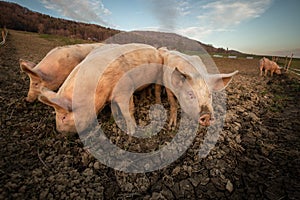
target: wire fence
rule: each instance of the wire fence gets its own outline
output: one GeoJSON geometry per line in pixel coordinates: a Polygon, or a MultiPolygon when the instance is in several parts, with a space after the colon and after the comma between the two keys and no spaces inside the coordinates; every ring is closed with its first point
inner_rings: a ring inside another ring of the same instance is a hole
{"type": "Polygon", "coordinates": [[[289,72],[293,72],[292,73],[297,75],[300,76],[300,70],[298,69],[291,68],[290,67],[289,72]]]}

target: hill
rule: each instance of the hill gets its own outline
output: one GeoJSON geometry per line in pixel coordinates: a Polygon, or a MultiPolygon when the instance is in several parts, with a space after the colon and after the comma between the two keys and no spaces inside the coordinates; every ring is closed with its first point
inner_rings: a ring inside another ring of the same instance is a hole
{"type": "Polygon", "coordinates": [[[89,24],[72,21],[58,18],[51,17],[51,16],[32,11],[28,9],[17,4],[8,2],[0,1],[0,27],[5,27],[11,29],[23,31],[34,32],[44,34],[51,34],[70,37],[83,39],[88,40],[101,41],[106,39],[120,32],[119,30],[108,28],[93,24],[89,24]]]}
{"type": "Polygon", "coordinates": [[[205,44],[195,40],[173,33],[158,32],[152,31],[133,31],[131,32],[123,32],[110,38],[109,38],[107,42],[112,43],[120,43],[122,44],[132,42],[137,42],[142,43],[149,44],[156,47],[160,47],[164,46],[169,48],[167,49],[175,49],[182,52],[197,52],[197,54],[201,53],[204,50],[211,54],[218,53],[222,54],[239,55],[243,54],[234,50],[230,50],[228,51],[223,48],[216,48],[211,45],[205,44]]]}

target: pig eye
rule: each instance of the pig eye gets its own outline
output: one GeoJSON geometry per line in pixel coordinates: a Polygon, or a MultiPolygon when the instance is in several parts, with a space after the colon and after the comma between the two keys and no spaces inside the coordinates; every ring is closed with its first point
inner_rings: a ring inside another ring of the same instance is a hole
{"type": "Polygon", "coordinates": [[[62,120],[63,123],[66,119],[66,116],[63,116],[61,120],[62,120]]]}

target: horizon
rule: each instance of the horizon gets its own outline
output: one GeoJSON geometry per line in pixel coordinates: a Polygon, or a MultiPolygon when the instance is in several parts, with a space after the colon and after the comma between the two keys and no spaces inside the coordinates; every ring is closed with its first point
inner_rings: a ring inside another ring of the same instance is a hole
{"type": "Polygon", "coordinates": [[[300,29],[299,22],[300,14],[297,10],[300,5],[300,1],[294,0],[281,1],[277,0],[260,0],[250,1],[237,0],[213,1],[203,0],[199,1],[193,0],[167,0],[163,1],[155,0],[131,0],[132,4],[121,0],[116,0],[112,1],[106,0],[99,1],[93,0],[83,1],[77,0],[70,2],[70,0],[61,1],[53,0],[4,0],[8,2],[16,3],[33,11],[59,18],[98,25],[123,31],[132,31],[137,30],[175,33],[215,47],[233,50],[248,54],[279,56],[289,56],[293,53],[295,58],[300,58],[300,39],[299,41],[300,29]]]}

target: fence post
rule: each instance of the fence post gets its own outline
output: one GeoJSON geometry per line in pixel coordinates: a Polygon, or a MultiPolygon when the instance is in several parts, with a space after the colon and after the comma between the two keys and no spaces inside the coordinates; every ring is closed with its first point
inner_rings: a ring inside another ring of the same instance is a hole
{"type": "Polygon", "coordinates": [[[286,70],[287,66],[288,57],[287,55],[285,59],[284,70],[286,70]]]}
{"type": "Polygon", "coordinates": [[[293,56],[293,52],[292,54],[287,67],[286,70],[287,72],[291,64],[293,56]]]}

